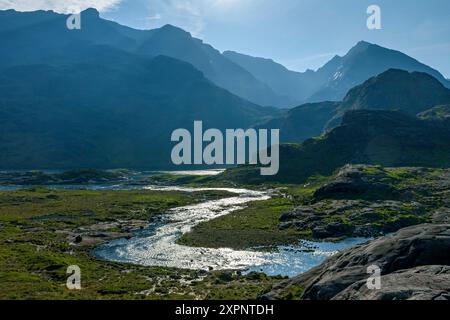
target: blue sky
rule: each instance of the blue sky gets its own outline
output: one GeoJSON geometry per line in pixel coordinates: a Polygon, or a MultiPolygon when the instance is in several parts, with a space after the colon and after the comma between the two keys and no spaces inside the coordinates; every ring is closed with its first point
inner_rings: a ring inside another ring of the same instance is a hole
{"type": "Polygon", "coordinates": [[[137,28],[146,29],[156,28],[168,23],[179,26],[220,50],[233,50],[251,55],[272,58],[292,69],[302,71],[308,68],[315,69],[321,66],[335,54],[343,54],[359,40],[364,40],[402,51],[437,69],[450,79],[450,0],[444,0],[259,0],[85,0],[0,0],[0,8],[12,7],[20,10],[47,9],[66,11],[71,6],[83,8],[91,6],[97,7],[101,12],[102,17],[137,28]],[[382,11],[382,30],[369,31],[366,26],[367,7],[373,4],[380,6],[382,11]]]}

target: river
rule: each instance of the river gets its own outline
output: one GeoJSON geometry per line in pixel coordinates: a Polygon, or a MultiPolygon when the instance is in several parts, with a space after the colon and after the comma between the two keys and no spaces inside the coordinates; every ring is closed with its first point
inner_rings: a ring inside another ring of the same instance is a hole
{"type": "Polygon", "coordinates": [[[307,271],[323,262],[327,257],[331,256],[344,249],[366,241],[366,239],[355,238],[336,243],[324,242],[299,241],[298,245],[292,246],[282,246],[268,250],[245,250],[198,248],[183,246],[176,243],[181,236],[191,231],[194,226],[241,209],[250,202],[268,200],[271,196],[269,192],[229,188],[196,188],[147,186],[143,189],[163,191],[179,191],[188,192],[212,190],[223,190],[235,194],[231,197],[203,202],[198,204],[175,208],[166,213],[160,221],[151,224],[144,230],[137,232],[135,238],[116,240],[101,246],[94,251],[95,256],[103,260],[136,264],[146,266],[155,266],[199,270],[240,270],[244,272],[258,271],[271,275],[294,276],[307,271]]]}

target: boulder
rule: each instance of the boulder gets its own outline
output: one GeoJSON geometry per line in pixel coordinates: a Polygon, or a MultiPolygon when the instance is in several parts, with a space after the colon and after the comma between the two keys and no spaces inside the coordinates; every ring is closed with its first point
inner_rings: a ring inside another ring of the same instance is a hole
{"type": "MultiPolygon", "coordinates": [[[[309,300],[328,300],[336,298],[352,297],[351,293],[343,293],[346,289],[353,291],[350,287],[369,278],[368,267],[375,265],[381,269],[381,274],[385,276],[403,270],[411,269],[422,266],[430,266],[435,265],[450,266],[450,224],[424,224],[403,229],[394,234],[386,236],[346,250],[328,259],[321,265],[299,276],[275,286],[271,291],[262,297],[266,299],[282,299],[287,296],[289,292],[302,292],[298,298],[309,300]]],[[[433,277],[429,271],[427,277],[433,277]]],[[[430,287],[431,292],[435,289],[430,287]]]]}
{"type": "Polygon", "coordinates": [[[331,222],[323,226],[317,227],[312,230],[312,234],[313,238],[319,239],[334,238],[338,238],[351,235],[354,232],[355,228],[354,226],[343,223],[335,222],[331,222]]]}
{"type": "Polygon", "coordinates": [[[432,266],[424,266],[398,271],[381,277],[381,288],[378,290],[372,290],[368,289],[367,284],[365,280],[360,281],[350,286],[334,297],[333,300],[450,300],[450,266],[440,266],[434,265],[432,266]]]}

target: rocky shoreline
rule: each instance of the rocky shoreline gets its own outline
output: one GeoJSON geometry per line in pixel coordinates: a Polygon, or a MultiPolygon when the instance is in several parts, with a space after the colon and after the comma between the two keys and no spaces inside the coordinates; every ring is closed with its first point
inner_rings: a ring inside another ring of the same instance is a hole
{"type": "Polygon", "coordinates": [[[260,297],[264,299],[274,300],[283,299],[321,300],[450,300],[450,224],[424,224],[403,229],[394,234],[380,238],[344,251],[328,259],[321,265],[299,276],[281,283],[273,287],[271,291],[260,297]],[[370,290],[366,284],[369,277],[368,270],[369,266],[378,266],[381,271],[381,290],[370,290]]]}

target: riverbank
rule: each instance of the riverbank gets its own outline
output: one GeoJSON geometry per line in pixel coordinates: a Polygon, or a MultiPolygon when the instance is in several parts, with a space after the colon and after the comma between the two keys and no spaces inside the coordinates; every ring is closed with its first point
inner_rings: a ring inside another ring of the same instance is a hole
{"type": "Polygon", "coordinates": [[[316,241],[339,241],[350,238],[376,238],[399,230],[406,227],[426,223],[441,223],[450,208],[450,171],[445,169],[427,168],[384,168],[376,166],[352,165],[343,167],[330,177],[312,177],[304,185],[269,185],[274,188],[278,188],[279,193],[270,200],[252,204],[240,211],[198,225],[189,233],[183,236],[179,242],[185,245],[215,248],[220,247],[228,247],[239,249],[254,247],[295,243],[299,238],[316,241]]]}
{"type": "Polygon", "coordinates": [[[259,274],[242,275],[227,271],[215,271],[211,272],[183,270],[172,268],[148,267],[103,261],[98,260],[91,255],[94,246],[122,237],[133,236],[133,228],[142,228],[152,219],[156,219],[171,208],[229,196],[226,192],[209,191],[189,193],[172,191],[166,192],[145,190],[111,191],[79,190],[50,190],[43,187],[16,191],[0,191],[0,284],[0,299],[253,299],[261,292],[265,290],[280,279],[259,274]],[[66,270],[69,265],[79,265],[82,273],[82,291],[71,291],[66,288],[66,270]]]}
{"type": "Polygon", "coordinates": [[[449,171],[441,169],[413,168],[384,168],[372,166],[346,166],[330,177],[313,177],[303,185],[258,185],[258,191],[245,190],[233,181],[225,181],[218,177],[180,175],[172,179],[172,175],[166,173],[158,186],[148,187],[148,178],[130,183],[111,185],[104,181],[103,185],[40,187],[16,190],[9,184],[0,194],[0,299],[254,299],[280,281],[280,277],[270,277],[261,273],[242,274],[228,269],[238,269],[293,276],[318,265],[328,256],[364,241],[358,237],[378,237],[405,227],[426,222],[447,223],[450,204],[449,171]],[[82,271],[82,291],[70,291],[65,288],[66,272],[68,265],[79,265],[82,271]],[[111,244],[103,258],[117,262],[102,261],[93,256],[93,251],[111,244]],[[239,187],[241,191],[211,190],[219,186],[239,187]],[[308,243],[299,239],[326,241],[317,243],[308,243]],[[264,190],[273,190],[266,199],[264,190]],[[171,187],[161,186],[171,179],[171,187]]]}
{"type": "Polygon", "coordinates": [[[188,246],[215,248],[231,248],[237,250],[259,247],[274,247],[282,245],[298,244],[300,238],[304,238],[310,235],[291,229],[280,230],[278,226],[280,217],[283,214],[294,208],[293,201],[284,197],[276,196],[269,200],[249,203],[247,207],[216,219],[201,224],[193,228],[192,232],[184,235],[177,243],[188,246]]]}

